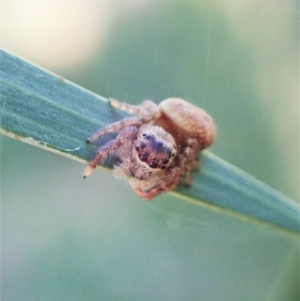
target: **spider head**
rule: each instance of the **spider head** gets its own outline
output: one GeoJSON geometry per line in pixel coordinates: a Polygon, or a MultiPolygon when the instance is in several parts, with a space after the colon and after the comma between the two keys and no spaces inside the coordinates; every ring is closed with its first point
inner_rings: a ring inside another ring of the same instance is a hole
{"type": "Polygon", "coordinates": [[[158,126],[152,125],[146,125],[141,127],[135,143],[134,148],[135,155],[138,161],[152,169],[164,169],[171,164],[177,152],[176,148],[176,144],[174,138],[162,128],[158,126]]]}

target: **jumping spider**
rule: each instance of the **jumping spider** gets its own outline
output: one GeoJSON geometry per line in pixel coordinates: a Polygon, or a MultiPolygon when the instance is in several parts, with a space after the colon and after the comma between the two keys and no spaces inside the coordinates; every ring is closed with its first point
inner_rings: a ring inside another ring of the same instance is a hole
{"type": "Polygon", "coordinates": [[[199,166],[198,155],[201,150],[210,146],[216,137],[216,127],[211,117],[203,110],[190,104],[182,99],[176,98],[168,98],[157,105],[148,99],[138,106],[122,103],[110,98],[110,104],[114,107],[128,112],[136,116],[126,118],[108,125],[91,136],[86,142],[90,143],[107,133],[120,131],[117,137],[100,148],[84,172],[84,178],[88,176],[98,164],[111,155],[116,153],[122,162],[115,166],[114,176],[128,179],[131,186],[138,195],[144,199],[148,200],[163,192],[176,188],[182,175],[185,175],[185,183],[191,185],[191,171],[199,166]]]}

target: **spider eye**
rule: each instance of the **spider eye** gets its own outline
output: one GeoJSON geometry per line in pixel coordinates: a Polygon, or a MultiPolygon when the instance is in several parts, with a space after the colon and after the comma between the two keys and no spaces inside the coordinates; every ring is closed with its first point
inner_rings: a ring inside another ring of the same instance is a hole
{"type": "Polygon", "coordinates": [[[142,141],[140,144],[141,149],[144,149],[146,147],[146,143],[142,141]]]}
{"type": "Polygon", "coordinates": [[[149,165],[149,167],[153,168],[157,168],[157,164],[158,165],[156,161],[152,161],[149,165]]]}
{"type": "Polygon", "coordinates": [[[139,159],[143,162],[147,162],[148,160],[149,154],[145,152],[143,152],[143,153],[139,155],[139,159]]]}
{"type": "Polygon", "coordinates": [[[137,145],[135,148],[136,151],[139,151],[140,149],[137,145]]]}
{"type": "Polygon", "coordinates": [[[167,158],[163,159],[162,162],[163,164],[167,164],[169,161],[169,159],[167,158]]]}

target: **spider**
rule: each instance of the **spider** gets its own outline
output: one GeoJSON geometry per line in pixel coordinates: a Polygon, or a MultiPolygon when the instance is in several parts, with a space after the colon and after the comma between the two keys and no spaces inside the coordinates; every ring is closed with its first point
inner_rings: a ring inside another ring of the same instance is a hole
{"type": "Polygon", "coordinates": [[[84,172],[83,178],[88,176],[98,164],[111,155],[116,154],[121,161],[118,165],[114,165],[114,176],[127,179],[132,188],[141,198],[148,200],[165,191],[175,189],[178,185],[182,176],[184,176],[186,185],[191,185],[191,171],[199,167],[198,155],[201,150],[210,146],[214,141],[216,134],[216,128],[213,120],[205,111],[179,98],[169,98],[164,100],[158,105],[148,99],[139,105],[129,105],[110,98],[111,106],[125,111],[135,115],[113,123],[101,129],[87,139],[87,143],[91,143],[100,137],[111,132],[119,132],[116,138],[100,148],[84,172]]]}

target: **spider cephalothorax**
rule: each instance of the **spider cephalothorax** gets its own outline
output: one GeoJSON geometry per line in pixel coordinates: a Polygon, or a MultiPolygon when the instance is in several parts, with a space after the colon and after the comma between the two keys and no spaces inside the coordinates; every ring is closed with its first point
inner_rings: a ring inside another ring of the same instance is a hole
{"type": "Polygon", "coordinates": [[[162,128],[158,126],[152,125],[145,125],[140,128],[134,148],[136,155],[141,162],[145,162],[149,167],[154,169],[158,168],[163,169],[172,162],[176,154],[176,144],[174,138],[162,128]]]}
{"type": "Polygon", "coordinates": [[[92,171],[102,160],[115,153],[120,158],[120,163],[115,166],[115,176],[127,179],[132,187],[139,196],[148,200],[163,192],[176,188],[180,180],[181,175],[185,175],[185,182],[191,185],[191,171],[198,166],[198,152],[211,145],[215,138],[216,128],[211,117],[204,111],[179,98],[169,98],[157,105],[150,101],[146,101],[137,106],[121,103],[115,100],[109,100],[112,106],[126,111],[135,115],[113,123],[100,130],[89,138],[89,143],[110,132],[119,132],[117,137],[99,149],[97,153],[84,173],[84,177],[88,176],[92,171]]]}

